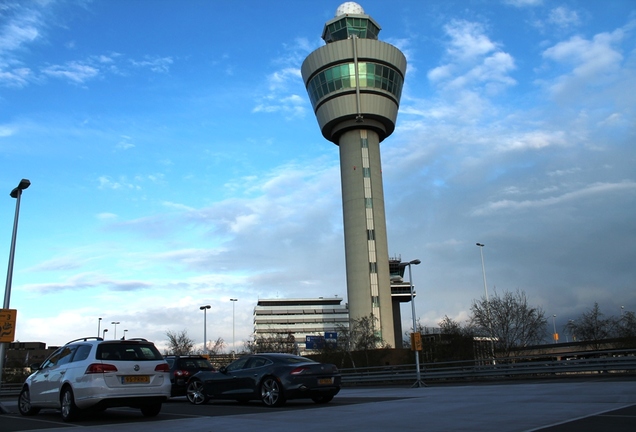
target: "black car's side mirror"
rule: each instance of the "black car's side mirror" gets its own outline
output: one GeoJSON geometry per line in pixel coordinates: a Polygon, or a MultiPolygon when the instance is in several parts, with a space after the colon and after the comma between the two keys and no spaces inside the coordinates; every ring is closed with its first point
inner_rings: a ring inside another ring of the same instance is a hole
{"type": "Polygon", "coordinates": [[[223,367],[219,368],[219,372],[225,374],[227,373],[227,368],[225,366],[221,366],[223,367]]]}

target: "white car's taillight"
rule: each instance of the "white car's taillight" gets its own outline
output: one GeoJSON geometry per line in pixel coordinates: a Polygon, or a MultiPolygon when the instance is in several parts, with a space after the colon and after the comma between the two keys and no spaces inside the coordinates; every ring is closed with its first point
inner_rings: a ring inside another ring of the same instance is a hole
{"type": "Polygon", "coordinates": [[[85,374],[103,373],[113,372],[117,372],[118,370],[114,365],[108,364],[97,363],[93,363],[88,366],[85,372],[85,374]]]}

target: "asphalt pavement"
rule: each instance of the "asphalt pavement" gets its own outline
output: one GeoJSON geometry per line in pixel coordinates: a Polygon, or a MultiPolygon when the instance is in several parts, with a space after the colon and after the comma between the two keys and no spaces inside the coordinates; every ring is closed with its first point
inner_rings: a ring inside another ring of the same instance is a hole
{"type": "MultiPolygon", "coordinates": [[[[345,388],[334,398],[353,398],[361,401],[351,404],[329,404],[311,409],[278,410],[274,408],[254,413],[208,417],[195,417],[175,420],[155,421],[148,425],[155,432],[213,432],[252,430],[263,432],[278,432],[288,430],[331,432],[346,431],[495,431],[499,432],[512,431],[582,432],[593,431],[636,432],[636,380],[595,378],[586,380],[532,381],[499,384],[435,385],[421,388],[399,387],[373,387],[345,388]]],[[[79,425],[60,425],[48,430],[56,432],[112,432],[113,425],[84,426],[79,425]]],[[[140,422],[116,424],[117,432],[139,432],[140,422]]],[[[4,400],[3,405],[11,411],[17,411],[15,400],[4,400]]],[[[0,414],[0,432],[4,432],[2,418],[0,414]]]]}

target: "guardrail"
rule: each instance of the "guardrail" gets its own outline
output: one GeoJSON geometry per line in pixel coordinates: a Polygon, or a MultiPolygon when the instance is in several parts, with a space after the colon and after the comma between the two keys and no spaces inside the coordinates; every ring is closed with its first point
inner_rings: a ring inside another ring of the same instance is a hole
{"type": "Polygon", "coordinates": [[[10,383],[12,384],[3,383],[1,387],[0,388],[0,397],[6,397],[17,396],[22,388],[22,384],[16,384],[10,383]]]}
{"type": "MultiPolygon", "coordinates": [[[[555,360],[549,357],[499,358],[492,360],[468,361],[421,364],[420,379],[425,382],[462,381],[492,379],[505,379],[527,377],[559,377],[580,376],[584,374],[617,373],[636,373],[636,350],[623,350],[619,351],[606,351],[593,353],[587,352],[569,354],[566,360],[555,360]]],[[[393,384],[407,382],[414,382],[417,378],[415,364],[407,365],[346,369],[341,369],[343,385],[370,384],[393,384]]]]}

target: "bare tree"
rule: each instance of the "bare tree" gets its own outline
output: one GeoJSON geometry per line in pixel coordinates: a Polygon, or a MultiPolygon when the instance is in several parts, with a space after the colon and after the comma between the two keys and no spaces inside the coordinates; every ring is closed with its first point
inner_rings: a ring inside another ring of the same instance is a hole
{"type": "Polygon", "coordinates": [[[338,339],[337,350],[343,353],[342,363],[346,356],[349,357],[354,368],[356,367],[353,357],[352,352],[357,351],[363,352],[365,356],[368,366],[369,362],[369,352],[379,348],[386,348],[388,347],[380,336],[377,330],[376,317],[371,314],[367,317],[351,320],[349,326],[339,325],[337,327],[338,339]]]}
{"type": "MultiPolygon", "coordinates": [[[[216,341],[212,342],[210,348],[210,344],[208,344],[208,351],[210,355],[217,355],[221,353],[225,346],[225,343],[223,338],[219,337],[216,341]]],[[[207,354],[207,351],[202,353],[207,354]]]]}
{"type": "Polygon", "coordinates": [[[186,330],[182,330],[179,334],[171,331],[167,331],[166,335],[168,338],[169,347],[166,354],[181,355],[187,355],[193,353],[194,341],[188,337],[186,330]]]}
{"type": "Polygon", "coordinates": [[[581,341],[585,341],[595,349],[600,349],[602,345],[606,343],[605,340],[613,336],[613,332],[617,325],[616,320],[610,317],[606,319],[600,309],[599,305],[595,302],[593,307],[576,319],[571,321],[566,325],[566,329],[577,339],[581,341]]]}
{"type": "Polygon", "coordinates": [[[441,331],[441,338],[436,351],[436,360],[466,360],[475,358],[475,351],[474,346],[475,342],[473,337],[476,330],[469,326],[463,326],[446,315],[438,324],[441,331]]]}
{"type": "Polygon", "coordinates": [[[620,339],[619,346],[626,348],[631,348],[636,346],[636,313],[629,311],[623,312],[618,320],[616,320],[616,334],[620,339]]]}
{"type": "Polygon", "coordinates": [[[514,348],[537,344],[544,340],[547,333],[547,322],[544,311],[538,307],[533,307],[529,305],[524,291],[518,290],[514,294],[506,291],[501,297],[496,292],[488,301],[483,297],[478,301],[474,301],[471,307],[472,315],[470,322],[484,336],[492,338],[495,348],[504,356],[509,356],[514,348]]]}

